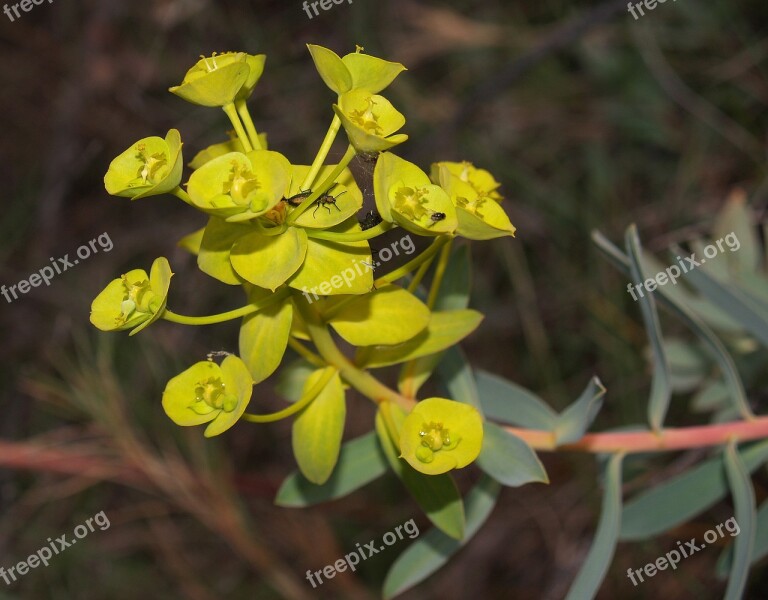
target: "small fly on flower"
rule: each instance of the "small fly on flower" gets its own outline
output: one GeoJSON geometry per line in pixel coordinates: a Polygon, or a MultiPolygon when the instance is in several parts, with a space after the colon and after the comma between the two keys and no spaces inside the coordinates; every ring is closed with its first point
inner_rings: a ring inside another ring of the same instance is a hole
{"type": "MultiPolygon", "coordinates": [[[[316,199],[313,203],[316,207],[313,213],[313,217],[321,206],[325,207],[329,213],[331,212],[327,205],[333,205],[341,213],[341,209],[336,204],[337,199],[347,191],[345,191],[335,197],[331,195],[327,191],[316,199]]],[[[285,198],[284,201],[291,206],[296,207],[298,206],[312,194],[312,190],[303,190],[292,196],[285,198]]]]}

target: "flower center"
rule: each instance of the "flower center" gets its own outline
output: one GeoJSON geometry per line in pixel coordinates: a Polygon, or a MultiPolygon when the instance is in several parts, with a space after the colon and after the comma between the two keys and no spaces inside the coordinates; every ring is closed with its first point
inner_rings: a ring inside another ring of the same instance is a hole
{"type": "Polygon", "coordinates": [[[189,407],[198,414],[207,414],[214,410],[223,410],[226,412],[231,412],[237,404],[237,398],[232,394],[227,393],[226,386],[220,378],[211,377],[206,380],[198,383],[195,388],[195,397],[193,402],[189,407]]]}
{"type": "Polygon", "coordinates": [[[137,177],[143,185],[152,184],[164,177],[168,160],[165,154],[160,152],[150,155],[147,153],[145,144],[139,144],[137,148],[138,150],[137,159],[142,163],[138,170],[137,177]]]}
{"type": "Polygon", "coordinates": [[[375,104],[374,99],[370,98],[367,100],[368,106],[363,110],[355,110],[351,111],[350,116],[351,120],[365,130],[366,132],[378,135],[382,135],[382,130],[378,122],[378,116],[374,114],[373,109],[375,104]]]}
{"type": "Polygon", "coordinates": [[[423,424],[419,432],[421,440],[421,445],[416,451],[416,456],[419,461],[426,463],[432,462],[435,453],[442,450],[453,450],[461,439],[457,436],[451,436],[449,431],[442,423],[430,422],[423,424]]]}
{"type": "Polygon", "coordinates": [[[403,215],[414,220],[419,220],[428,214],[423,205],[427,202],[426,195],[426,191],[422,189],[407,187],[400,187],[395,194],[394,203],[394,208],[403,215]]]}
{"type": "Polygon", "coordinates": [[[230,195],[234,203],[239,206],[246,206],[250,204],[249,195],[261,187],[255,175],[246,167],[233,159],[232,164],[232,173],[229,180],[224,183],[223,193],[230,195]]]}
{"type": "Polygon", "coordinates": [[[158,307],[158,300],[156,296],[152,291],[148,280],[144,280],[134,283],[129,282],[126,275],[122,275],[122,281],[124,289],[123,298],[121,305],[121,313],[116,319],[118,327],[124,325],[136,312],[148,314],[154,314],[158,307]]]}
{"type": "Polygon", "coordinates": [[[462,197],[457,197],[456,200],[458,206],[471,213],[476,215],[481,218],[484,216],[480,213],[480,209],[485,201],[487,197],[479,197],[471,201],[466,198],[462,197]]]}

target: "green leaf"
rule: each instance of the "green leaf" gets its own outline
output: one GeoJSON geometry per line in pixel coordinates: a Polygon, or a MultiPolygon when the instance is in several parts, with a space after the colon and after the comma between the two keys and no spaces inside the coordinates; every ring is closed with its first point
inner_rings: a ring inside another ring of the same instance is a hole
{"type": "Polygon", "coordinates": [[[482,410],[474,374],[464,354],[457,345],[442,353],[442,359],[437,368],[440,375],[448,391],[448,396],[458,401],[473,405],[482,415],[482,410]]]}
{"type": "Polygon", "coordinates": [[[704,269],[691,268],[683,277],[716,306],[726,312],[744,326],[746,330],[759,340],[764,346],[768,347],[768,316],[757,302],[739,290],[735,286],[723,284],[707,273],[704,269]]]}
{"type": "Polygon", "coordinates": [[[476,377],[479,398],[486,418],[533,429],[552,431],[558,424],[558,414],[540,398],[521,386],[495,375],[479,370],[476,377]]]}
{"type": "Polygon", "coordinates": [[[549,483],[549,479],[543,466],[535,453],[526,442],[495,424],[487,421],[484,424],[484,435],[482,449],[477,461],[482,470],[505,486],[518,487],[527,483],[536,482],[549,483]]]}
{"type": "Polygon", "coordinates": [[[235,271],[231,264],[230,257],[232,246],[242,237],[253,230],[245,225],[227,223],[223,218],[211,216],[204,231],[197,260],[198,265],[201,271],[222,282],[231,285],[242,285],[243,279],[235,271]]]}
{"type": "MultiPolygon", "coordinates": [[[[706,510],[724,497],[730,490],[723,467],[723,456],[718,456],[691,469],[685,473],[670,479],[652,489],[640,494],[627,503],[624,509],[621,539],[626,541],[645,540],[681,524],[706,510]]],[[[751,473],[768,459],[768,440],[751,446],[740,453],[747,470],[751,473]]]]}
{"type": "Polygon", "coordinates": [[[287,347],[293,315],[293,306],[291,302],[273,304],[255,313],[244,318],[239,335],[239,343],[240,355],[247,366],[256,383],[263,381],[269,377],[281,363],[287,347]]]}
{"type": "Polygon", "coordinates": [[[307,253],[308,243],[307,236],[304,230],[291,227],[279,235],[269,236],[256,232],[250,233],[238,240],[231,249],[231,262],[236,272],[242,277],[253,284],[273,291],[282,284],[301,267],[307,253]]]}
{"type": "Polygon", "coordinates": [[[433,524],[448,536],[460,540],[464,534],[465,523],[464,506],[458,489],[452,477],[448,474],[426,475],[415,470],[406,462],[399,458],[399,453],[384,422],[384,418],[380,409],[376,416],[376,431],[385,456],[393,470],[402,481],[406,488],[433,524]]]}
{"type": "MultiPolygon", "coordinates": [[[[346,415],[345,393],[338,373],[334,373],[315,399],[299,413],[294,422],[292,432],[293,451],[300,470],[307,480],[319,485],[325,483],[331,476],[339,456],[346,415]]],[[[307,381],[306,390],[308,390],[322,378],[326,371],[332,367],[316,371],[307,381]]]]}
{"type": "Polygon", "coordinates": [[[557,445],[572,443],[582,438],[598,413],[602,405],[602,400],[606,390],[598,378],[594,376],[587,387],[576,401],[567,408],[558,416],[554,431],[555,441],[557,445]]]}
{"type": "Polygon", "coordinates": [[[484,316],[475,310],[458,310],[452,311],[433,312],[428,327],[414,338],[404,343],[392,346],[370,346],[359,348],[357,356],[359,366],[367,368],[381,367],[402,362],[441,351],[457,343],[474,331],[479,325],[484,316]]]}
{"type": "Polygon", "coordinates": [[[755,272],[760,266],[760,245],[750,212],[743,192],[734,192],[728,200],[724,208],[718,215],[715,221],[712,232],[713,238],[725,239],[726,247],[731,248],[731,253],[726,255],[731,271],[739,275],[743,275],[755,272]],[[728,241],[733,239],[733,235],[738,243],[737,251],[732,257],[734,243],[728,241]]]}
{"type": "MultiPolygon", "coordinates": [[[[666,286],[655,292],[664,305],[692,331],[697,335],[716,362],[724,375],[735,407],[744,418],[750,418],[754,416],[749,406],[739,374],[732,358],[724,346],[712,331],[691,309],[686,303],[677,299],[667,291],[666,286]]],[[[605,237],[595,230],[592,235],[593,241],[615,267],[627,275],[629,271],[629,259],[605,237]]]]}
{"type": "MultiPolygon", "coordinates": [[[[301,357],[286,366],[279,372],[278,380],[275,386],[275,391],[282,397],[291,402],[296,402],[300,400],[308,378],[317,368],[301,357]]],[[[298,313],[294,313],[294,320],[295,320],[298,313]]]]}
{"type": "MultiPolygon", "coordinates": [[[[768,555],[768,499],[762,503],[756,515],[755,538],[755,543],[752,554],[752,565],[756,564],[768,555]]],[[[719,558],[717,565],[717,574],[719,578],[724,579],[727,577],[731,569],[733,557],[733,546],[729,545],[719,558]]],[[[737,524],[737,528],[736,532],[732,532],[726,527],[732,537],[741,534],[742,528],[736,518],[732,517],[724,523],[726,524],[732,519],[737,524]]]]}
{"type": "Polygon", "coordinates": [[[339,96],[352,88],[352,76],[341,58],[336,53],[329,49],[318,45],[306,44],[315,64],[317,70],[325,84],[339,96]]]}
{"type": "Polygon", "coordinates": [[[330,478],[323,485],[315,485],[297,471],[286,478],[278,491],[275,504],[285,507],[304,507],[344,497],[381,476],[386,472],[388,465],[374,431],[345,443],[341,448],[337,464],[330,478]]]}
{"type": "Polygon", "coordinates": [[[413,338],[427,327],[430,321],[430,311],[424,303],[406,290],[394,285],[390,285],[346,302],[340,309],[334,311],[328,322],[344,340],[355,346],[390,345],[401,343],[413,338]]]}
{"type": "Polygon", "coordinates": [[[205,226],[183,237],[177,242],[177,246],[187,251],[191,254],[196,256],[199,254],[203,237],[205,230],[205,226]]]}
{"type": "Polygon", "coordinates": [[[421,536],[398,557],[387,574],[383,587],[383,595],[386,600],[393,598],[421,582],[439,569],[474,536],[490,515],[496,503],[500,489],[499,484],[492,478],[484,475],[466,496],[467,523],[464,538],[459,541],[448,536],[437,529],[432,529],[421,536]]]}
{"type": "MultiPolygon", "coordinates": [[[[645,292],[639,299],[642,316],[653,354],[653,374],[648,409],[648,419],[653,430],[659,430],[663,425],[671,397],[670,373],[666,355],[654,297],[651,292],[645,292]]],[[[630,259],[630,272],[632,279],[638,282],[646,281],[648,273],[644,273],[641,261],[642,251],[636,226],[632,225],[626,230],[625,241],[627,253],[630,259]]]]}
{"type": "Polygon", "coordinates": [[[707,412],[720,409],[729,401],[727,386],[721,381],[711,381],[700,389],[691,401],[691,409],[695,412],[707,412]]]}
{"type": "Polygon", "coordinates": [[[734,552],[729,580],[724,599],[729,600],[737,600],[741,599],[748,578],[755,537],[756,513],[754,491],[749,473],[745,467],[737,450],[736,442],[731,440],[725,451],[725,468],[728,480],[733,496],[735,511],[734,517],[741,530],[741,534],[733,542],[734,552]]]}
{"type": "MultiPolygon", "coordinates": [[[[288,281],[288,286],[303,292],[309,301],[316,301],[321,296],[348,294],[365,294],[371,291],[373,284],[372,270],[363,263],[371,263],[371,253],[368,241],[338,243],[329,241],[310,238],[308,242],[306,258],[296,273],[288,281]]],[[[329,231],[344,232],[360,229],[357,220],[353,218],[348,222],[335,227],[329,231]]]]}
{"type": "Polygon", "coordinates": [[[352,86],[356,89],[363,89],[375,94],[387,87],[400,73],[406,69],[402,64],[388,61],[362,53],[355,53],[346,54],[341,60],[348,69],[352,79],[352,86]]]}
{"type": "Polygon", "coordinates": [[[595,598],[608,569],[614,554],[621,526],[622,506],[621,488],[622,480],[622,466],[623,454],[616,454],[611,457],[606,469],[605,485],[602,510],[595,538],[586,559],[568,593],[565,600],[586,600],[595,598]]]}

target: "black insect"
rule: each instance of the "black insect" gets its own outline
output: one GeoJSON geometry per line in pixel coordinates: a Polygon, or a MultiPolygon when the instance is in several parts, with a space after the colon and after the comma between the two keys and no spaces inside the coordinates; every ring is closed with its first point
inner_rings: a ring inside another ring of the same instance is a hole
{"type": "Polygon", "coordinates": [[[335,197],[326,193],[319,197],[314,203],[317,206],[313,212],[313,218],[316,212],[322,206],[326,208],[330,214],[331,210],[328,207],[329,204],[334,206],[337,210],[337,211],[341,212],[341,208],[340,210],[336,203],[339,196],[340,196],[347,192],[345,191],[335,197]]]}
{"type": "Polygon", "coordinates": [[[299,193],[284,199],[290,206],[298,206],[311,194],[311,190],[304,191],[300,191],[299,193]]]}
{"type": "Polygon", "coordinates": [[[361,230],[365,231],[366,230],[376,226],[383,221],[381,217],[376,211],[369,211],[365,216],[360,222],[361,230]]]}
{"type": "Polygon", "coordinates": [[[431,220],[435,222],[438,222],[445,219],[446,218],[446,214],[442,212],[433,212],[430,216],[431,220]]]}

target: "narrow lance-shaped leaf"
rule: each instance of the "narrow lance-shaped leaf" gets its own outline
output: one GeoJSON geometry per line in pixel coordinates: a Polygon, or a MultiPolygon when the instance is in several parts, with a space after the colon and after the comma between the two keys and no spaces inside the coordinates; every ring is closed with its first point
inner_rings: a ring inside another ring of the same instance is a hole
{"type": "Polygon", "coordinates": [[[576,401],[563,411],[558,417],[554,430],[555,442],[559,445],[575,442],[584,436],[587,430],[594,420],[602,405],[602,399],[607,391],[597,377],[593,377],[587,387],[576,401]]]}
{"type": "Polygon", "coordinates": [[[621,493],[623,454],[616,454],[611,457],[606,469],[605,485],[602,510],[595,538],[586,559],[568,593],[565,600],[587,600],[595,597],[607,572],[615,550],[621,526],[621,506],[622,502],[621,493]]]}
{"type": "MultiPolygon", "coordinates": [[[[646,288],[644,294],[641,290],[639,301],[644,324],[649,338],[653,355],[653,372],[651,389],[648,408],[648,415],[651,428],[658,431],[663,425],[671,397],[670,375],[658,316],[655,301],[651,291],[646,288]]],[[[638,282],[646,281],[641,260],[642,251],[636,227],[632,225],[627,230],[625,236],[625,243],[630,262],[630,272],[633,279],[638,282]]]]}
{"type": "Polygon", "coordinates": [[[384,474],[388,467],[387,461],[381,449],[375,432],[371,432],[346,443],[342,446],[336,466],[329,479],[322,485],[315,485],[297,471],[288,476],[283,482],[274,501],[277,505],[287,507],[305,507],[340,498],[359,489],[384,474]]]}
{"type": "MultiPolygon", "coordinates": [[[[740,323],[765,346],[768,347],[768,315],[759,304],[755,302],[747,295],[732,286],[725,285],[700,268],[689,268],[688,272],[684,274],[684,278],[711,302],[726,312],[740,323]]],[[[678,247],[675,251],[682,252],[678,247]]]]}
{"type": "Polygon", "coordinates": [[[496,503],[501,486],[492,478],[484,475],[476,485],[471,489],[466,498],[467,524],[465,534],[462,540],[456,540],[446,535],[438,529],[432,529],[421,536],[406,550],[398,558],[391,567],[384,581],[383,595],[386,600],[391,599],[421,582],[439,569],[462,547],[467,544],[489,517],[496,503]]]}
{"type": "MultiPolygon", "coordinates": [[[[639,495],[626,504],[624,509],[623,524],[621,535],[622,540],[645,540],[681,524],[711,507],[728,493],[729,487],[723,467],[723,456],[717,456],[680,475],[673,478],[639,495]]],[[[768,440],[750,446],[740,453],[746,469],[751,473],[768,459],[768,440]]]]}
{"type": "Polygon", "coordinates": [[[516,487],[533,482],[549,483],[549,479],[543,466],[535,453],[526,442],[493,423],[485,422],[484,427],[483,447],[477,461],[482,470],[505,486],[516,487]]]}
{"type": "Polygon", "coordinates": [[[734,501],[735,513],[735,518],[741,529],[740,535],[734,540],[734,557],[732,563],[729,580],[724,599],[729,600],[739,600],[742,596],[748,577],[755,537],[755,521],[756,517],[755,496],[749,473],[746,468],[737,450],[736,441],[731,441],[728,445],[725,452],[725,468],[734,501]]]}
{"type": "MultiPolygon", "coordinates": [[[[762,503],[756,514],[755,539],[755,543],[752,554],[752,565],[768,556],[768,499],[762,503]]],[[[724,579],[728,576],[731,568],[733,557],[733,545],[729,545],[722,554],[717,563],[717,574],[719,578],[724,579]]],[[[741,526],[736,522],[737,528],[732,532],[728,526],[729,519],[725,522],[726,528],[732,537],[739,535],[741,532],[741,526]]]]}
{"type": "Polygon", "coordinates": [[[495,375],[482,371],[478,371],[476,376],[478,393],[483,410],[487,418],[532,429],[553,430],[558,422],[558,414],[540,398],[521,386],[495,375]]]}
{"type": "MultiPolygon", "coordinates": [[[[730,396],[741,416],[748,419],[755,417],[748,403],[742,383],[734,362],[727,350],[710,328],[682,301],[671,294],[664,288],[658,288],[656,292],[657,296],[667,308],[685,324],[703,342],[706,349],[717,363],[725,378],[730,391],[730,396]]],[[[592,235],[593,241],[614,266],[625,274],[629,274],[629,259],[601,233],[594,231],[592,235]]]]}

